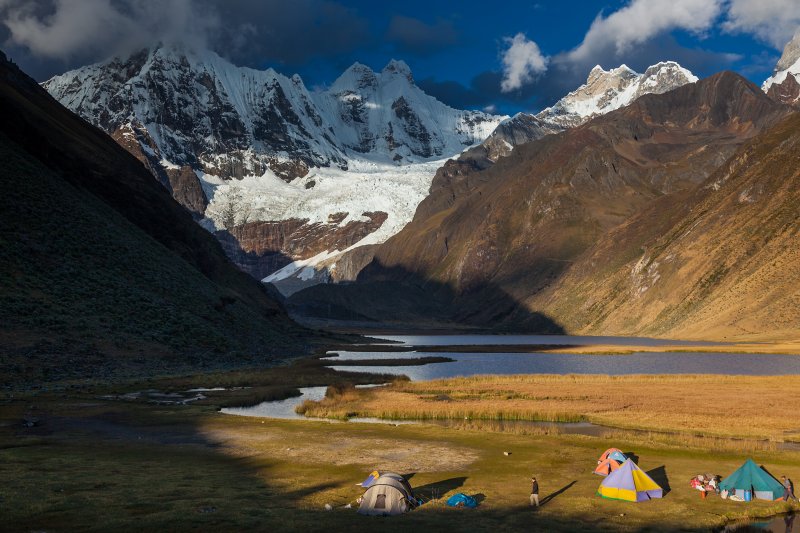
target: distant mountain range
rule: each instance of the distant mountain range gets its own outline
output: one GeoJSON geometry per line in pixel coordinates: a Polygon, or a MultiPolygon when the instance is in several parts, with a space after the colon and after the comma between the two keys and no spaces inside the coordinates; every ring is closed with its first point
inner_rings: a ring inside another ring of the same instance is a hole
{"type": "Polygon", "coordinates": [[[442,161],[485,139],[504,117],[452,109],[424,93],[415,83],[406,63],[392,60],[379,74],[358,63],[350,67],[326,91],[309,92],[298,75],[288,78],[270,69],[262,71],[234,66],[214,53],[171,46],[158,47],[76,70],[50,79],[42,85],[64,105],[107,132],[144,163],[186,208],[218,235],[232,258],[259,280],[296,260],[333,256],[364,239],[380,243],[409,222],[418,203],[424,198],[432,177],[442,161]]]}
{"type": "Polygon", "coordinates": [[[270,69],[260,71],[233,65],[212,52],[171,46],[143,50],[124,59],[118,58],[74,70],[48,80],[42,85],[64,105],[112,134],[119,130],[136,132],[165,168],[184,165],[224,179],[260,176],[268,171],[288,181],[306,175],[310,168],[334,166],[347,171],[349,159],[363,159],[385,163],[408,163],[446,157],[486,138],[500,119],[480,112],[455,110],[426,95],[415,83],[406,63],[392,60],[379,74],[356,62],[325,91],[310,93],[299,76],[286,77],[270,69]]]}
{"type": "Polygon", "coordinates": [[[49,80],[42,85],[63,104],[107,132],[144,163],[181,204],[218,236],[229,256],[253,276],[274,282],[286,293],[320,281],[348,279],[372,257],[364,247],[382,243],[410,221],[418,204],[426,197],[434,174],[444,161],[487,139],[493,153],[505,153],[514,145],[573,126],[618,107],[647,92],[662,92],[697,79],[674,63],[658,64],[641,76],[624,66],[610,71],[594,68],[586,84],[537,116],[519,115],[512,119],[451,108],[424,93],[415,83],[407,64],[392,60],[379,74],[356,62],[325,91],[309,92],[298,75],[288,78],[272,70],[258,71],[232,65],[214,53],[171,46],[150,49],[72,71],[49,80]]]}
{"type": "Polygon", "coordinates": [[[730,339],[791,338],[800,328],[800,270],[795,268],[800,241],[800,159],[800,120],[798,114],[738,75],[725,72],[662,94],[644,95],[628,105],[563,132],[522,144],[495,162],[462,156],[439,169],[427,198],[420,205],[412,222],[374,251],[374,259],[358,275],[356,284],[315,286],[293,294],[287,303],[296,316],[364,321],[395,322],[418,326],[456,323],[511,330],[730,339]]]}
{"type": "Polygon", "coordinates": [[[559,133],[541,131],[557,129],[538,116],[522,115],[501,125],[493,137],[517,135],[515,148],[501,154],[486,142],[444,165],[434,178],[430,195],[421,203],[411,224],[373,251],[374,260],[358,273],[356,284],[314,286],[291,295],[287,303],[296,316],[378,322],[464,324],[512,330],[742,339],[792,338],[800,328],[800,271],[797,253],[800,237],[799,114],[782,102],[797,102],[775,93],[775,86],[792,87],[797,80],[792,70],[797,52],[792,42],[765,92],[734,73],[726,72],[658,94],[645,95],[620,108],[559,133]]]}
{"type": "Polygon", "coordinates": [[[163,46],[77,70],[49,80],[43,85],[68,107],[109,133],[149,169],[202,226],[214,233],[231,259],[251,275],[277,285],[295,316],[425,324],[465,324],[512,329],[658,335],[756,337],[760,331],[788,331],[797,325],[797,274],[787,266],[797,243],[796,177],[793,170],[793,107],[800,95],[800,37],[794,37],[762,90],[732,72],[700,80],[675,62],[658,63],[639,74],[626,67],[592,69],[586,83],[540,113],[502,117],[452,109],[422,92],[405,63],[393,60],[379,73],[355,63],[329,89],[308,92],[299,77],[236,67],[212,53],[163,46]]]}
{"type": "Polygon", "coordinates": [[[661,94],[686,84],[696,82],[698,78],[675,62],[662,62],[648,68],[644,74],[637,73],[625,65],[607,71],[598,65],[591,70],[585,84],[568,94],[553,105],[536,114],[520,113],[505,121],[482,143],[464,155],[470,159],[485,159],[493,163],[500,157],[508,155],[515,146],[538,139],[544,136],[578,126],[593,118],[628,105],[645,94],[661,94]]]}

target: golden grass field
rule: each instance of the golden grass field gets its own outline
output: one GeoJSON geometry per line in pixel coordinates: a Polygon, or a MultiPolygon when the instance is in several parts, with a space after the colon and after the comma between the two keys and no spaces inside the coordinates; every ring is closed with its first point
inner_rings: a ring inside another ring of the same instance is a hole
{"type": "Polygon", "coordinates": [[[566,348],[553,347],[547,352],[558,353],[601,354],[618,354],[622,355],[639,352],[692,352],[729,353],[784,354],[800,354],[800,341],[793,340],[781,342],[768,342],[734,343],[722,345],[697,345],[627,346],[623,347],[611,344],[603,345],[603,344],[580,346],[574,346],[566,348]]]}
{"type": "Polygon", "coordinates": [[[348,390],[318,403],[308,402],[302,407],[307,416],[342,418],[357,416],[397,419],[421,419],[450,418],[558,421],[564,422],[587,421],[607,426],[706,436],[735,437],[776,441],[800,440],[800,419],[795,412],[800,403],[800,376],[767,377],[702,375],[612,376],[582,375],[526,375],[521,376],[480,376],[419,382],[397,382],[385,388],[348,390]]]}
{"type": "MultiPolygon", "coordinates": [[[[800,510],[800,506],[759,500],[745,505],[710,497],[705,501],[687,484],[690,477],[704,471],[728,475],[750,455],[742,452],[723,452],[654,443],[646,437],[597,438],[572,435],[520,435],[476,429],[447,429],[425,424],[401,425],[272,420],[226,415],[204,406],[156,406],[133,402],[98,401],[89,397],[66,399],[59,395],[40,395],[3,403],[0,410],[0,500],[3,531],[374,531],[376,527],[384,531],[553,531],[706,532],[730,520],[800,510]],[[638,455],[638,464],[668,491],[663,499],[639,504],[606,500],[594,494],[602,478],[592,474],[598,455],[611,445],[638,455]],[[431,501],[407,515],[389,518],[364,517],[345,507],[363,493],[357,485],[375,468],[407,475],[418,496],[431,501]],[[480,498],[478,510],[447,509],[443,501],[457,491],[480,498]],[[544,505],[536,511],[528,507],[529,477],[538,476],[544,505]],[[24,430],[16,422],[34,405],[41,424],[24,430]]],[[[761,451],[753,457],[775,474],[800,479],[800,452],[761,451]]]]}
{"type": "Polygon", "coordinates": [[[414,383],[399,381],[384,389],[353,389],[346,380],[374,381],[374,376],[337,373],[308,358],[288,367],[201,375],[125,384],[113,392],[108,384],[0,396],[0,531],[374,531],[376,527],[386,531],[664,531],[707,532],[732,520],[800,510],[798,504],[758,501],[743,505],[713,497],[703,501],[687,482],[696,473],[730,474],[749,456],[776,474],[800,480],[800,452],[781,450],[775,441],[791,438],[794,415],[784,402],[797,402],[798,379],[703,376],[522,376],[461,379],[414,383]],[[250,418],[219,413],[218,407],[291,395],[295,386],[331,385],[331,397],[319,404],[306,404],[309,413],[331,415],[462,416],[457,427],[445,428],[430,424],[375,424],[250,418]],[[601,452],[612,445],[635,454],[639,465],[668,491],[663,499],[640,504],[605,500],[594,494],[602,478],[591,473],[601,452]],[[374,469],[406,474],[419,496],[431,501],[407,515],[387,519],[363,517],[343,507],[362,495],[358,484],[374,469]],[[545,427],[507,431],[495,420],[478,420],[500,415],[506,418],[586,419],[610,423],[624,419],[629,427],[681,430],[681,436],[655,431],[611,430],[600,436],[567,435],[545,427]],[[164,405],[109,399],[109,393],[149,389],[179,391],[202,386],[252,387],[211,393],[206,400],[190,405],[164,405]],[[477,510],[447,509],[444,500],[459,491],[482,500],[477,510]],[[539,477],[544,504],[538,511],[528,508],[529,476],[539,477]],[[693,391],[716,390],[710,401],[690,401],[693,391]],[[757,443],[726,438],[735,434],[775,440],[757,443]],[[37,425],[29,428],[20,423],[27,417],[36,417],[37,425]]]}

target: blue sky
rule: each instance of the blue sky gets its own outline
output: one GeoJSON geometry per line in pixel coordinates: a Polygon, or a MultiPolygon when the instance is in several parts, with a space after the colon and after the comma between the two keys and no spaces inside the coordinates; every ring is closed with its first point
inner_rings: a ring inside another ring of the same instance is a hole
{"type": "Polygon", "coordinates": [[[216,50],[236,63],[261,68],[270,66],[286,74],[299,73],[310,87],[328,85],[348,66],[357,60],[378,70],[393,57],[408,62],[420,87],[454,107],[495,109],[501,112],[532,111],[548,105],[581,83],[594,63],[610,69],[624,63],[639,71],[660,60],[676,60],[701,77],[726,69],[735,70],[759,85],[770,74],[783,46],[800,24],[800,0],[674,0],[472,1],[408,0],[404,1],[266,0],[164,0],[156,3],[143,0],[0,0],[0,41],[4,50],[37,79],[105,58],[111,51],[121,53],[162,40],[187,40],[216,50]]]}

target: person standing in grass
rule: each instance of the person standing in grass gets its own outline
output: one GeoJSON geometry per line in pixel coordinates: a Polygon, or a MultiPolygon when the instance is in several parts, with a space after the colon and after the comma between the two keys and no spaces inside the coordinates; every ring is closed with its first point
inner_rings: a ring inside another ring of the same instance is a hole
{"type": "Polygon", "coordinates": [[[532,485],[531,489],[530,502],[530,506],[534,506],[539,507],[539,485],[537,480],[535,476],[532,476],[531,481],[532,485]]]}
{"type": "Polygon", "coordinates": [[[798,498],[794,494],[793,489],[793,485],[792,481],[785,476],[782,476],[782,483],[784,487],[784,491],[783,500],[788,501],[791,499],[798,501],[798,498]]]}

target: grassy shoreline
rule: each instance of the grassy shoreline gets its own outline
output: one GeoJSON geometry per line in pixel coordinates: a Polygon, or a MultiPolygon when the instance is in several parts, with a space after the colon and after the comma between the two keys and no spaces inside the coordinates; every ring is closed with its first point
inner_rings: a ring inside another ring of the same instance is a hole
{"type": "Polygon", "coordinates": [[[628,376],[581,375],[520,375],[516,376],[478,376],[418,382],[400,382],[375,390],[350,390],[317,402],[307,402],[303,408],[306,416],[336,418],[351,416],[391,419],[470,419],[566,422],[586,421],[605,426],[648,431],[665,431],[690,435],[767,440],[778,442],[800,440],[800,426],[784,410],[800,403],[800,376],[636,375],[628,376]]]}

